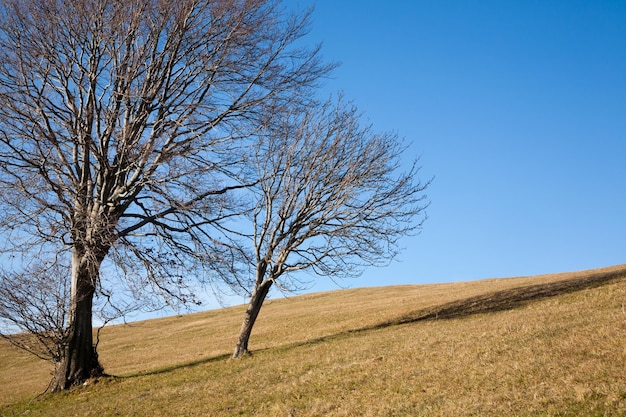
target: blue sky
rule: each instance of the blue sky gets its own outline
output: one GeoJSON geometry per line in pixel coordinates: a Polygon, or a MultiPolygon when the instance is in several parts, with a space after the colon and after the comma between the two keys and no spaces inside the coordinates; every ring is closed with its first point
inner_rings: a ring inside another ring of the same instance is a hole
{"type": "MultiPolygon", "coordinates": [[[[421,155],[422,179],[435,178],[427,193],[431,203],[421,235],[402,239],[403,253],[387,267],[366,269],[360,278],[340,281],[342,287],[421,284],[533,275],[589,269],[626,263],[626,1],[529,0],[467,1],[456,0],[418,1],[316,0],[310,35],[304,40],[312,45],[321,43],[324,59],[342,63],[320,93],[324,97],[341,91],[364,112],[377,131],[393,130],[412,144],[406,163],[421,155]]],[[[311,292],[339,289],[329,278],[303,277],[312,281],[311,292]]],[[[284,0],[288,9],[303,10],[313,5],[312,1],[284,0]]],[[[223,306],[247,302],[240,297],[223,297],[223,306]]],[[[209,298],[201,309],[220,307],[216,301],[209,298]]],[[[282,296],[274,290],[271,297],[282,296]]]]}
{"type": "MultiPolygon", "coordinates": [[[[571,271],[626,263],[626,1],[525,0],[521,1],[397,1],[317,0],[308,42],[321,42],[324,59],[342,63],[324,87],[324,95],[342,90],[363,111],[377,130],[394,130],[413,144],[408,159],[421,154],[423,178],[436,177],[427,193],[431,203],[422,234],[401,241],[406,250],[387,268],[368,268],[360,279],[341,282],[347,287],[456,281],[571,271]]],[[[338,288],[331,281],[320,278],[312,287],[312,292],[338,288]]],[[[287,0],[285,6],[301,10],[313,4],[302,0],[287,0]]]]}

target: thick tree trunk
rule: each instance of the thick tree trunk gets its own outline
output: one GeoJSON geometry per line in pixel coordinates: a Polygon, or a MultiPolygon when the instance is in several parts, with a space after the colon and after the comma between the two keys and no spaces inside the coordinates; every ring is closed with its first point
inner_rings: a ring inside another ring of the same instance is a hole
{"type": "Polygon", "coordinates": [[[99,362],[97,352],[93,342],[92,310],[95,287],[100,261],[89,260],[86,255],[74,252],[73,257],[71,296],[68,321],[68,337],[63,356],[55,368],[55,373],[51,391],[58,391],[66,389],[72,386],[81,384],[90,378],[103,375],[103,369],[99,362]]]}
{"type": "Polygon", "coordinates": [[[247,309],[244,318],[235,350],[233,355],[233,359],[241,358],[241,356],[250,354],[248,347],[250,336],[254,325],[264,301],[274,281],[266,280],[254,289],[247,309]]]}

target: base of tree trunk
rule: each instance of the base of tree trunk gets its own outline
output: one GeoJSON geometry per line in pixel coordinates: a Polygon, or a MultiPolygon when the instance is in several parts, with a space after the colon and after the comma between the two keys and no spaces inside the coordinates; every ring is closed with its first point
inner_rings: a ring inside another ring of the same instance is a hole
{"type": "Polygon", "coordinates": [[[244,357],[248,357],[252,356],[252,352],[247,349],[240,349],[242,350],[237,349],[234,354],[233,353],[232,359],[240,359],[244,357]]]}
{"type": "Polygon", "coordinates": [[[100,363],[96,359],[89,368],[75,369],[71,372],[67,373],[67,365],[62,364],[55,370],[55,374],[50,388],[51,392],[60,392],[71,388],[71,387],[84,385],[86,381],[108,376],[104,371],[104,369],[100,363]]]}

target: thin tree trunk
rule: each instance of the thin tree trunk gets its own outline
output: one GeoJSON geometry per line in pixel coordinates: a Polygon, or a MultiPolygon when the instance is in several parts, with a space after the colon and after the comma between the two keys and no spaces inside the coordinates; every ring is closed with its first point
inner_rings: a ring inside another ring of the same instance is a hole
{"type": "Polygon", "coordinates": [[[248,345],[251,333],[263,303],[272,285],[273,281],[267,280],[254,289],[249,304],[244,317],[237,344],[233,355],[233,359],[237,359],[244,355],[249,355],[248,345]]]}
{"type": "Polygon", "coordinates": [[[99,362],[97,352],[93,342],[92,309],[95,290],[95,284],[100,262],[88,260],[84,254],[79,254],[75,252],[73,258],[71,298],[69,310],[68,327],[68,337],[63,356],[55,368],[55,372],[52,391],[58,391],[66,389],[74,385],[79,385],[90,378],[103,375],[103,368],[99,362]]]}

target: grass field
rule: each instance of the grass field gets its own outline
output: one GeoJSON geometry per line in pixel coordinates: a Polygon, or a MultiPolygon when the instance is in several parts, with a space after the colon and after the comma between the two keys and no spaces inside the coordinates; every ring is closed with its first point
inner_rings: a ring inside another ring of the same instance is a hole
{"type": "Polygon", "coordinates": [[[0,415],[5,416],[321,416],[626,416],[626,265],[592,271],[447,284],[385,287],[343,290],[267,301],[250,341],[254,356],[235,361],[229,359],[244,310],[243,306],[104,328],[98,352],[106,371],[112,376],[60,394],[36,396],[47,387],[50,367],[0,342],[0,415]]]}

